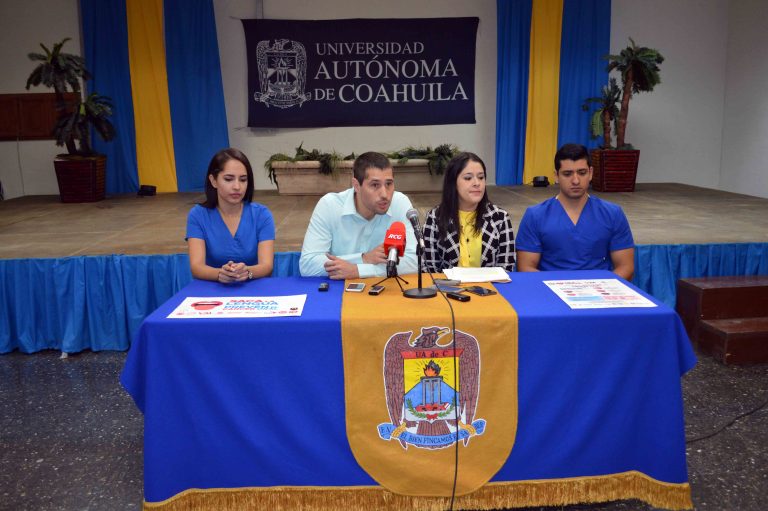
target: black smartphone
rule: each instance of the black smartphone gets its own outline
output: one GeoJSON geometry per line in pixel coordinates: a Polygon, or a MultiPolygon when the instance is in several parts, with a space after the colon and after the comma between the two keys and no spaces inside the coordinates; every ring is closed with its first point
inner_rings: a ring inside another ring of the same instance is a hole
{"type": "Polygon", "coordinates": [[[471,286],[463,289],[467,292],[481,296],[487,296],[497,294],[496,291],[479,286],[471,286]]]}
{"type": "Polygon", "coordinates": [[[470,297],[466,295],[460,293],[454,292],[449,292],[445,295],[449,298],[462,302],[466,302],[470,300],[470,297]]]}
{"type": "Polygon", "coordinates": [[[457,286],[461,284],[462,283],[458,280],[447,279],[441,278],[435,278],[434,281],[435,285],[444,286],[457,286]]]}
{"type": "Polygon", "coordinates": [[[430,286],[430,288],[439,289],[440,291],[447,292],[461,292],[465,289],[460,287],[455,286],[451,286],[442,284],[437,284],[434,286],[430,286]]]}
{"type": "Polygon", "coordinates": [[[381,285],[376,285],[372,287],[371,287],[369,291],[368,292],[369,295],[378,295],[382,293],[384,291],[385,287],[381,285]]]}

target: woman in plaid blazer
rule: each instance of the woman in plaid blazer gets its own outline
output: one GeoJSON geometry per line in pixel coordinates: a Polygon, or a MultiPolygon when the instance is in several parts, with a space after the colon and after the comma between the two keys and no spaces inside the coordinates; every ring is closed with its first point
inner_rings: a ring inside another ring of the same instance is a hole
{"type": "Polygon", "coordinates": [[[441,203],[427,214],[424,230],[425,251],[424,258],[425,271],[438,272],[457,266],[499,266],[508,271],[515,271],[515,250],[512,224],[506,211],[492,204],[487,197],[485,174],[485,164],[477,155],[464,151],[450,160],[445,171],[441,203]]]}

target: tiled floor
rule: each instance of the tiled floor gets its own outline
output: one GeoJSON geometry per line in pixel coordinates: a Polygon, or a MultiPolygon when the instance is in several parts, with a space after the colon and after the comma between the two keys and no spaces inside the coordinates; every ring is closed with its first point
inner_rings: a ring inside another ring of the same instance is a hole
{"type": "MultiPolygon", "coordinates": [[[[101,202],[88,204],[61,204],[56,196],[31,196],[0,202],[0,258],[58,257],[80,255],[113,254],[168,254],[186,252],[184,237],[187,212],[203,195],[195,193],[176,193],[143,198],[131,195],[116,196],[101,202]]],[[[726,242],[768,242],[768,200],[754,197],[676,184],[639,184],[636,193],[593,194],[620,204],[625,209],[637,244],[721,243],[726,242]]],[[[276,226],[276,252],[300,251],[307,225],[318,196],[281,197],[275,192],[260,191],[255,193],[255,200],[268,206],[274,215],[276,226]]],[[[491,187],[489,194],[492,200],[509,211],[515,228],[527,207],[554,195],[554,188],[510,187],[491,187]]],[[[424,214],[439,201],[438,193],[411,194],[412,203],[424,214]]]]}
{"type": "Polygon", "coordinates": [[[119,352],[84,353],[59,361],[59,353],[48,351],[30,355],[16,353],[0,356],[0,499],[0,509],[9,511],[34,510],[125,510],[142,508],[143,477],[142,473],[143,417],[117,380],[126,354],[119,352]]]}
{"type": "MultiPolygon", "coordinates": [[[[60,361],[58,352],[47,351],[31,355],[16,353],[0,356],[0,510],[78,510],[103,511],[142,509],[142,416],[117,380],[125,359],[125,352],[84,352],[60,361]]],[[[768,408],[763,408],[736,422],[711,438],[690,443],[687,450],[690,480],[695,508],[700,511],[764,511],[768,485],[768,408]]],[[[683,379],[687,437],[689,441],[713,433],[736,417],[768,401],[768,365],[745,367],[727,367],[701,356],[699,362],[683,379]]],[[[587,506],[568,506],[563,510],[650,511],[651,507],[635,500],[587,506]]]]}

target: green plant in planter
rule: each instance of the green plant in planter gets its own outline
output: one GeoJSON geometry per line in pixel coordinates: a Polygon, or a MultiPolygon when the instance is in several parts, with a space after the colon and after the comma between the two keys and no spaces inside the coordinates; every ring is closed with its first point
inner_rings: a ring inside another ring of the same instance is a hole
{"type": "MultiPolygon", "coordinates": [[[[272,164],[275,162],[320,161],[320,174],[331,174],[335,172],[339,161],[355,160],[355,153],[343,157],[337,151],[323,152],[316,149],[305,150],[302,143],[296,149],[295,156],[290,156],[283,153],[272,154],[264,164],[264,168],[272,184],[277,184],[277,179],[272,164]]],[[[401,164],[406,162],[410,159],[427,159],[429,172],[441,175],[450,159],[461,151],[455,145],[443,144],[433,149],[429,147],[409,147],[390,153],[384,153],[388,158],[396,160],[401,164]]]]}
{"type": "Polygon", "coordinates": [[[341,155],[335,151],[327,152],[322,152],[317,149],[313,149],[308,151],[303,149],[303,143],[298,147],[296,149],[296,154],[293,161],[320,161],[320,166],[319,173],[328,175],[335,172],[338,163],[341,159],[341,155]]]}
{"type": "Polygon", "coordinates": [[[281,162],[286,161],[291,162],[295,160],[291,157],[283,153],[275,153],[270,156],[264,163],[264,168],[270,180],[273,184],[277,185],[277,180],[274,168],[271,166],[275,162],[281,162]]]}
{"type": "Polygon", "coordinates": [[[45,45],[39,44],[45,53],[29,53],[28,56],[32,61],[39,62],[28,78],[26,85],[27,90],[32,86],[42,85],[53,89],[57,96],[58,119],[54,131],[58,146],[66,146],[69,155],[90,156],[94,155],[91,143],[90,129],[91,125],[104,141],[111,141],[115,135],[115,130],[109,118],[113,113],[111,99],[93,92],[83,99],[80,80],[86,81],[92,77],[85,67],[84,59],[79,56],[62,52],[62,48],[69,38],[65,38],[61,42],[54,44],[50,51],[45,45]],[[68,105],[63,96],[69,89],[79,96],[76,105],[68,105]]]}
{"type": "Polygon", "coordinates": [[[663,63],[664,58],[658,50],[646,47],[640,47],[630,38],[631,45],[622,50],[619,54],[606,56],[609,63],[607,67],[608,72],[615,70],[619,72],[621,76],[623,88],[621,99],[621,108],[616,123],[617,149],[632,149],[631,145],[625,142],[625,135],[630,101],[633,94],[652,91],[656,85],[660,84],[659,65],[663,63]]]}
{"type": "Polygon", "coordinates": [[[601,96],[595,97],[587,98],[582,106],[583,111],[589,111],[592,102],[599,105],[590,118],[589,128],[592,138],[596,138],[603,137],[602,149],[611,149],[611,124],[615,119],[619,112],[618,104],[620,103],[621,95],[621,88],[619,87],[615,78],[611,78],[608,85],[603,86],[601,90],[601,96]]]}
{"type": "Polygon", "coordinates": [[[81,145],[75,154],[87,156],[94,154],[91,144],[91,136],[90,127],[92,126],[104,141],[111,141],[115,135],[115,129],[109,119],[112,113],[112,106],[111,99],[94,92],[90,94],[70,113],[60,116],[53,133],[57,138],[57,145],[63,145],[77,139],[81,145]]]}
{"type": "Polygon", "coordinates": [[[622,50],[619,54],[604,56],[609,61],[607,72],[615,70],[621,74],[622,88],[619,87],[615,78],[610,79],[608,84],[601,89],[601,96],[586,99],[582,106],[583,110],[589,110],[590,103],[598,103],[598,110],[590,117],[590,131],[593,138],[603,136],[603,143],[600,149],[593,151],[592,163],[594,172],[591,185],[595,191],[618,192],[634,192],[640,153],[625,141],[629,104],[633,95],[642,92],[650,92],[660,83],[659,66],[665,59],[657,50],[639,46],[630,38],[631,45],[622,50]],[[613,122],[617,140],[615,148],[611,146],[610,122],[613,122]],[[617,102],[620,106],[617,113],[617,102]]]}
{"type": "Polygon", "coordinates": [[[398,160],[398,163],[404,163],[411,159],[424,159],[428,160],[428,167],[430,174],[434,173],[441,176],[451,158],[460,152],[456,146],[449,144],[442,144],[433,149],[429,146],[425,147],[408,147],[386,155],[391,159],[398,160]]]}
{"type": "MultiPolygon", "coordinates": [[[[313,149],[309,150],[303,149],[303,141],[295,150],[295,155],[292,157],[283,153],[276,153],[272,155],[264,162],[264,168],[267,173],[270,180],[273,184],[277,184],[277,178],[274,170],[271,165],[275,162],[288,161],[288,162],[307,161],[320,161],[319,173],[328,175],[333,174],[336,170],[338,162],[342,160],[341,156],[337,151],[323,152],[317,149],[313,149]]],[[[354,159],[354,154],[350,158],[354,159]]],[[[346,157],[345,159],[351,159],[346,157]]]]}

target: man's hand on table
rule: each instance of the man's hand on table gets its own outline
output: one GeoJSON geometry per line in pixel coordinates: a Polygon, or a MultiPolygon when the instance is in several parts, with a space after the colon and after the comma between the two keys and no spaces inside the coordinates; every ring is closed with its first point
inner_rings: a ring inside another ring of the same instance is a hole
{"type": "Polygon", "coordinates": [[[359,278],[359,274],[357,265],[344,260],[330,254],[326,254],[329,260],[324,263],[324,267],[329,276],[333,280],[343,280],[359,278]]]}

